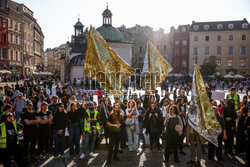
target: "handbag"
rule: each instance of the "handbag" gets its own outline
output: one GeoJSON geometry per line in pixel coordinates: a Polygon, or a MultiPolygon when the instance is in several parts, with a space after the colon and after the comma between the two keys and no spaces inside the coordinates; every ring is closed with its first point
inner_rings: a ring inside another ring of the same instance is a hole
{"type": "Polygon", "coordinates": [[[175,130],[180,136],[182,133],[182,126],[178,124],[175,126],[175,130]]]}

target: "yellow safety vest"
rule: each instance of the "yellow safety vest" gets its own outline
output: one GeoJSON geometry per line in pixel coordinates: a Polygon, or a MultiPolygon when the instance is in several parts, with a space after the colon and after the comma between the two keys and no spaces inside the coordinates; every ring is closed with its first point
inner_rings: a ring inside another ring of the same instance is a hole
{"type": "MultiPolygon", "coordinates": [[[[89,132],[90,130],[90,122],[87,122],[86,118],[84,118],[84,131],[89,132]]],[[[94,119],[96,119],[98,113],[99,112],[95,110],[94,113],[94,119]]],[[[99,130],[100,130],[100,126],[98,121],[96,124],[96,129],[99,130]]],[[[86,112],[90,118],[90,112],[88,109],[86,112]]]]}
{"type": "MultiPolygon", "coordinates": [[[[0,143],[0,148],[7,148],[7,141],[6,128],[5,123],[1,123],[0,126],[1,130],[0,143]]],[[[18,134],[17,131],[17,125],[16,121],[13,121],[13,125],[15,129],[16,133],[17,134],[18,134]]],[[[17,136],[17,144],[19,144],[19,141],[17,136]]]]}
{"type": "MultiPolygon", "coordinates": [[[[233,99],[235,102],[235,108],[237,111],[238,108],[238,104],[239,106],[238,101],[238,96],[235,92],[233,99]]],[[[228,93],[228,99],[232,98],[231,92],[229,95],[228,93]]]]}

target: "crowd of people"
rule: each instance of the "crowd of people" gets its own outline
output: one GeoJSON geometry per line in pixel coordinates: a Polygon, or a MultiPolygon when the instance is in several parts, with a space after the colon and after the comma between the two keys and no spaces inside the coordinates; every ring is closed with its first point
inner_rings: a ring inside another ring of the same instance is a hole
{"type": "MultiPolygon", "coordinates": [[[[6,85],[0,88],[0,106],[1,110],[0,115],[0,162],[5,166],[11,166],[11,157],[13,157],[18,166],[29,166],[37,160],[54,155],[54,159],[63,158],[66,145],[65,137],[68,132],[69,138],[69,151],[71,156],[78,156],[81,160],[87,156],[94,157],[95,147],[99,145],[102,141],[108,143],[107,165],[111,165],[113,160],[120,161],[118,153],[122,153],[126,148],[130,152],[140,152],[147,147],[151,150],[156,150],[160,152],[164,152],[165,158],[165,163],[169,163],[170,154],[173,153],[175,163],[180,163],[180,158],[179,154],[186,155],[184,147],[189,145],[190,151],[190,159],[186,164],[194,164],[201,167],[201,156],[205,151],[204,144],[208,143],[208,152],[207,156],[208,160],[217,160],[219,164],[223,164],[223,142],[224,144],[224,155],[245,155],[246,166],[250,165],[250,140],[249,136],[250,132],[250,96],[245,96],[242,100],[237,93],[237,87],[232,87],[224,102],[218,103],[212,99],[210,99],[217,119],[221,126],[222,131],[218,138],[218,147],[207,141],[196,132],[188,123],[187,113],[189,109],[189,102],[186,94],[191,90],[191,84],[184,84],[183,87],[178,86],[166,86],[164,91],[165,95],[162,99],[157,89],[154,94],[150,94],[146,91],[144,95],[134,93],[122,99],[117,97],[112,101],[109,93],[105,92],[100,88],[96,91],[85,91],[84,88],[77,89],[75,84],[71,86],[66,84],[56,86],[56,93],[52,96],[52,90],[53,82],[48,82],[42,86],[38,85],[33,82],[25,82],[24,84],[6,85]],[[145,136],[149,136],[149,143],[146,142],[145,136]],[[95,95],[97,95],[97,101],[93,100],[95,95]],[[82,150],[79,149],[82,140],[82,150]],[[173,98],[169,97],[173,92],[173,98]],[[236,143],[233,142],[236,137],[236,143]]],[[[211,92],[207,91],[210,98],[211,98],[211,92]]]]}

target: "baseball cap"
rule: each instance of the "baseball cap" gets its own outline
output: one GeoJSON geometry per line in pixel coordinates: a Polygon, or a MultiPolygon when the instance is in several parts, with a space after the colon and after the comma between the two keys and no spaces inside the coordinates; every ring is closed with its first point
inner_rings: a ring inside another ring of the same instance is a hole
{"type": "Polygon", "coordinates": [[[93,102],[89,102],[88,105],[90,106],[95,104],[93,102]]]}
{"type": "Polygon", "coordinates": [[[19,96],[23,96],[23,93],[20,92],[18,95],[19,96]]]}
{"type": "Polygon", "coordinates": [[[6,115],[7,117],[12,116],[14,115],[10,112],[7,112],[6,115]]]}

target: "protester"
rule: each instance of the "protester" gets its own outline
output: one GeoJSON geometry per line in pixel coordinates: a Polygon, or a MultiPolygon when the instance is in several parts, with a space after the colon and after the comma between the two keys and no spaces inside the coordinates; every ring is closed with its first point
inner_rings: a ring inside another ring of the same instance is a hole
{"type": "Polygon", "coordinates": [[[54,129],[54,146],[55,144],[54,151],[54,158],[57,159],[59,157],[58,148],[59,150],[58,146],[60,146],[60,155],[63,159],[64,158],[64,154],[65,140],[65,129],[68,123],[68,119],[66,111],[64,108],[64,105],[61,103],[58,104],[58,109],[56,111],[53,115],[54,129]]]}
{"type": "Polygon", "coordinates": [[[226,127],[223,117],[219,115],[218,108],[215,106],[213,106],[214,113],[222,129],[222,131],[218,136],[217,138],[218,144],[217,148],[213,143],[209,142],[208,145],[208,159],[210,160],[214,160],[214,148],[216,151],[216,156],[219,164],[221,164],[222,159],[223,161],[222,154],[222,141],[225,140],[223,141],[227,140],[226,129],[226,127]]]}
{"type": "Polygon", "coordinates": [[[139,125],[138,118],[139,114],[137,109],[136,106],[136,102],[134,100],[130,100],[127,107],[126,112],[127,117],[125,122],[126,126],[126,130],[128,138],[128,147],[130,152],[135,151],[141,151],[138,149],[138,145],[139,137],[138,139],[139,131],[139,125]]]}
{"type": "Polygon", "coordinates": [[[82,153],[80,157],[80,159],[83,159],[86,155],[87,149],[89,145],[89,141],[91,142],[90,144],[89,156],[92,158],[93,156],[94,158],[94,153],[93,153],[95,145],[95,141],[98,134],[99,134],[100,126],[99,124],[100,120],[98,111],[95,110],[93,102],[89,102],[88,107],[87,111],[86,109],[86,114],[84,122],[84,137],[82,153]],[[91,137],[91,141],[90,140],[91,137]]]}
{"type": "Polygon", "coordinates": [[[176,130],[176,126],[182,124],[179,120],[177,116],[178,116],[179,111],[177,106],[171,106],[170,111],[170,117],[166,118],[165,122],[166,132],[166,141],[165,158],[165,163],[167,163],[169,162],[170,148],[172,148],[174,153],[174,160],[176,163],[180,163],[179,157],[178,154],[178,147],[179,135],[177,131],[176,130]]]}
{"type": "Polygon", "coordinates": [[[49,124],[52,122],[52,115],[51,111],[48,111],[48,104],[45,102],[44,101],[41,105],[41,108],[39,114],[38,112],[39,122],[38,139],[38,149],[40,154],[40,158],[43,158],[44,156],[48,157],[48,146],[49,142],[50,128],[49,124]]]}
{"type": "Polygon", "coordinates": [[[70,111],[67,113],[69,121],[69,126],[70,148],[70,155],[79,154],[80,136],[80,123],[82,115],[81,111],[77,109],[76,103],[71,103],[70,106],[70,111]]]}
{"type": "Polygon", "coordinates": [[[19,93],[18,96],[19,97],[15,99],[14,103],[15,117],[17,118],[15,118],[18,123],[20,120],[21,114],[23,110],[23,107],[24,109],[26,103],[24,98],[23,93],[19,93]]]}
{"type": "Polygon", "coordinates": [[[145,125],[146,123],[146,133],[149,134],[150,138],[150,150],[153,150],[153,144],[156,143],[157,148],[160,153],[161,151],[159,140],[159,138],[163,128],[163,124],[162,115],[158,108],[156,108],[156,104],[151,102],[150,107],[147,113],[146,118],[145,125]]]}
{"type": "Polygon", "coordinates": [[[142,148],[145,148],[146,146],[145,138],[143,132],[143,125],[144,117],[146,116],[146,112],[144,108],[142,107],[141,106],[141,101],[137,101],[136,103],[138,112],[139,114],[138,121],[139,119],[139,132],[140,130],[139,136],[140,134],[139,142],[141,138],[143,142],[142,148]]]}
{"type": "Polygon", "coordinates": [[[245,151],[246,142],[245,127],[245,123],[247,119],[248,108],[246,107],[242,107],[240,110],[240,119],[239,117],[238,125],[236,131],[236,146],[235,153],[238,154],[243,154],[245,151]]]}
{"type": "Polygon", "coordinates": [[[231,89],[231,93],[226,96],[226,106],[228,101],[229,103],[229,99],[233,99],[234,100],[234,104],[235,110],[239,110],[240,106],[240,98],[238,94],[235,92],[237,92],[237,88],[236,87],[232,87],[231,89]]]}
{"type": "Polygon", "coordinates": [[[202,144],[200,135],[189,125],[187,127],[187,139],[190,143],[190,161],[187,162],[187,164],[195,164],[197,166],[201,166],[201,160],[202,150],[201,146],[202,144]],[[197,157],[197,160],[194,158],[197,157]]]}
{"type": "Polygon", "coordinates": [[[234,101],[231,97],[230,99],[228,99],[227,105],[224,110],[223,117],[226,124],[226,131],[227,139],[225,143],[225,154],[228,154],[226,153],[233,155],[233,150],[232,152],[233,145],[235,126],[235,121],[237,117],[235,109],[235,99],[234,101]]]}
{"type": "Polygon", "coordinates": [[[39,122],[39,120],[37,112],[33,111],[33,105],[31,101],[27,101],[26,104],[27,111],[23,113],[21,117],[22,117],[22,121],[24,124],[23,135],[24,133],[24,141],[25,155],[27,158],[29,152],[30,154],[30,161],[34,161],[33,162],[36,160],[35,157],[35,148],[37,136],[38,131],[37,126],[37,125],[39,122]],[[29,145],[30,143],[30,147],[29,149],[29,145]]]}
{"type": "Polygon", "coordinates": [[[25,167],[28,165],[27,164],[21,150],[18,137],[18,130],[20,130],[23,126],[15,121],[13,121],[14,119],[13,115],[10,111],[6,114],[6,118],[5,122],[1,123],[0,126],[0,163],[4,163],[2,164],[6,167],[11,167],[11,159],[13,155],[15,161],[19,167],[25,167]]]}
{"type": "Polygon", "coordinates": [[[120,135],[122,118],[120,111],[120,107],[119,105],[115,105],[114,110],[114,112],[108,117],[107,124],[110,130],[110,141],[108,149],[108,154],[107,163],[105,164],[110,165],[112,161],[112,156],[115,161],[119,161],[119,158],[117,156],[119,144],[120,139],[120,135]]]}

